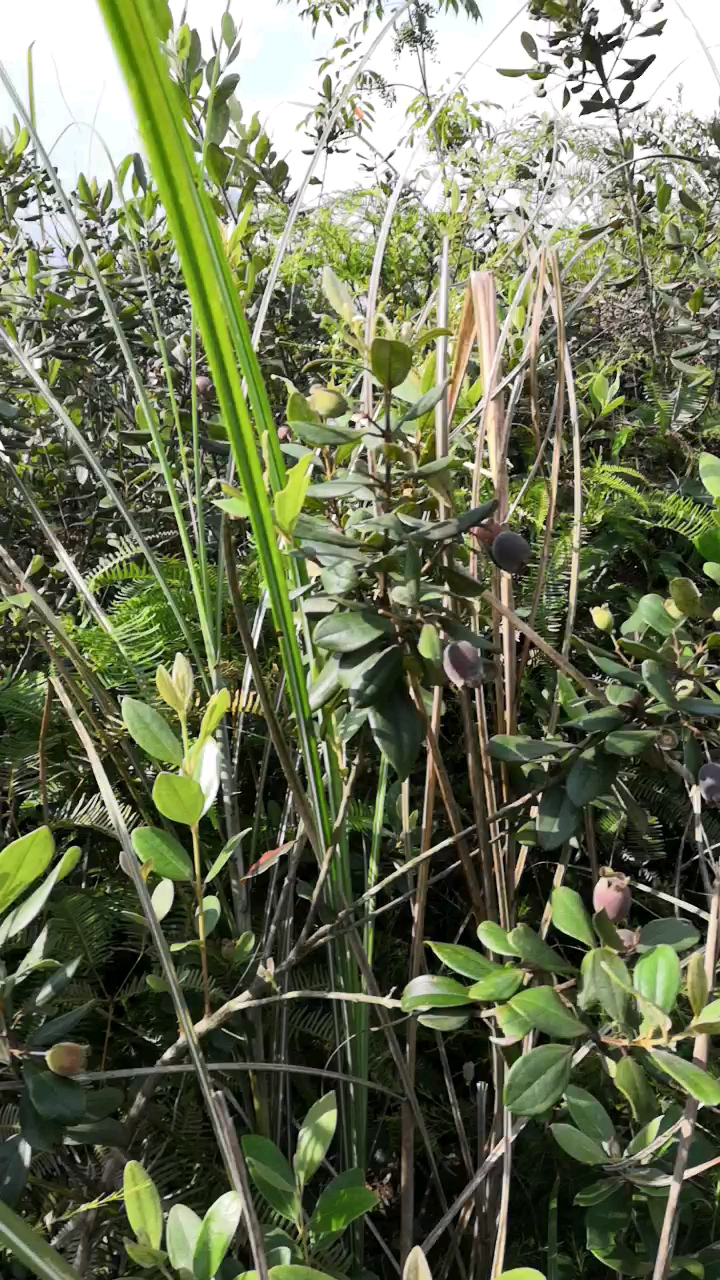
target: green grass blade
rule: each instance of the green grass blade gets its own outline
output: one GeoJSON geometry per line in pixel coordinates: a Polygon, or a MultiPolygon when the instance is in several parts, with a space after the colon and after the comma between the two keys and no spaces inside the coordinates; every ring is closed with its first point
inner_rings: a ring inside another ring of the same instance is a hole
{"type": "Polygon", "coordinates": [[[243,392],[242,377],[246,379],[258,433],[266,433],[270,444],[270,482],[273,489],[281,485],[284,470],[265,388],[217,224],[184,124],[178,95],[161,48],[157,6],[149,0],[98,0],[134,103],[141,134],[176,247],[205,348],[237,470],[248,505],[260,563],[272,606],[319,828],[327,827],[320,768],[309,709],[302,658],[296,636],[282,557],[277,542],[271,508],[258,455],[257,440],[243,392]]]}
{"type": "Polygon", "coordinates": [[[0,1244],[9,1251],[40,1280],[80,1280],[78,1273],[64,1261],[60,1254],[49,1245],[28,1223],[5,1204],[0,1201],[0,1244]]]}

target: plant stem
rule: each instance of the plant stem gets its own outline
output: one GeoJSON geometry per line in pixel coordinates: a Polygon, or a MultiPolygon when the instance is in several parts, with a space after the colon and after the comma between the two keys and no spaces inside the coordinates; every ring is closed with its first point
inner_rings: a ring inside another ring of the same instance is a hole
{"type": "Polygon", "coordinates": [[[203,899],[202,874],[200,860],[200,849],[198,824],[194,824],[191,828],[192,835],[195,888],[198,916],[198,932],[200,944],[201,962],[203,981],[205,1017],[211,1013],[204,915],[203,899]]]}

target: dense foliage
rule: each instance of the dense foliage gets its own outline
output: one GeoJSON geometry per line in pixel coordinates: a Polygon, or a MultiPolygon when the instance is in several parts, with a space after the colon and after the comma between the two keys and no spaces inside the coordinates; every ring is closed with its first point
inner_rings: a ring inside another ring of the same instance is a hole
{"type": "Polygon", "coordinates": [[[435,100],[424,70],[436,51],[432,5],[412,0],[392,38],[419,75],[406,126],[418,163],[404,182],[387,154],[371,151],[373,101],[394,87],[358,60],[386,8],[338,0],[299,7],[338,36],[306,127],[316,168],[336,148],[356,146],[368,182],[303,204],[259,119],[245,120],[238,97],[239,30],[227,13],[211,54],[155,0],[100,0],[139,115],[145,156],[127,156],[104,187],[84,175],[67,195],[21,102],[0,141],[0,521],[1,1036],[0,1265],[8,1276],[350,1278],[511,1277],[720,1276],[716,1234],[718,962],[720,802],[720,393],[716,230],[720,167],[719,124],[642,102],[643,79],[664,36],[660,4],[626,0],[611,30],[586,0],[532,0],[514,76],[536,82],[539,106],[518,128],[500,122],[460,90],[435,100]],[[566,115],[545,115],[541,99],[559,79],[566,115]]]}

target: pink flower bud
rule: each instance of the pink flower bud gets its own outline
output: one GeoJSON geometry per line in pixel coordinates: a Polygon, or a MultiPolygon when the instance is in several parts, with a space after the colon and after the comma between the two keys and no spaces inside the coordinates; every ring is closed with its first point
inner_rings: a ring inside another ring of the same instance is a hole
{"type": "Polygon", "coordinates": [[[593,905],[595,912],[605,910],[609,919],[614,923],[627,918],[631,904],[631,891],[626,877],[620,873],[601,874],[601,878],[596,882],[593,892],[593,905]]]}

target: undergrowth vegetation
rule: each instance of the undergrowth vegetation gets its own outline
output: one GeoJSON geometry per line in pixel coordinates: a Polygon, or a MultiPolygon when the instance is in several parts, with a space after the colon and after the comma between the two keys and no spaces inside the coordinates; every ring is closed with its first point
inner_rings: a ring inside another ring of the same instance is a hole
{"type": "Polygon", "coordinates": [[[614,26],[585,0],[530,0],[513,78],[530,78],[539,103],[518,125],[498,120],[458,82],[439,98],[427,88],[437,10],[479,16],[474,0],[385,5],[326,0],[298,6],[310,23],[333,32],[317,104],[303,122],[312,158],[298,186],[259,120],[242,115],[237,17],[225,12],[211,50],[159,0],[98,0],[136,109],[144,153],[125,157],[105,184],[84,175],[66,191],[35,129],[35,106],[0,72],[15,114],[0,138],[0,803],[0,1241],[3,1276],[320,1280],[522,1280],[720,1275],[717,1217],[720,1158],[717,971],[720,916],[720,423],[717,226],[720,191],[720,124],[642,98],[665,24],[660,0],[622,0],[614,26]],[[419,89],[407,109],[404,150],[382,151],[373,112],[396,93],[371,59],[381,35],[414,67],[419,89]],[[319,175],[336,151],[355,150],[361,177],[350,192],[326,191],[319,175]],[[560,111],[545,110],[549,86],[561,86],[560,111]]]}

